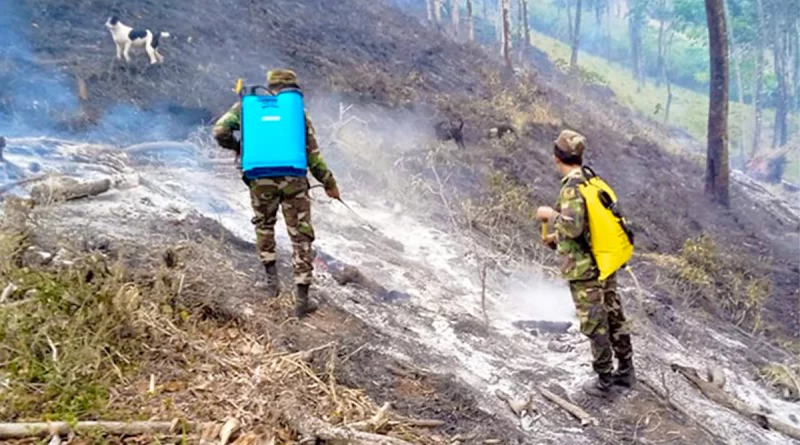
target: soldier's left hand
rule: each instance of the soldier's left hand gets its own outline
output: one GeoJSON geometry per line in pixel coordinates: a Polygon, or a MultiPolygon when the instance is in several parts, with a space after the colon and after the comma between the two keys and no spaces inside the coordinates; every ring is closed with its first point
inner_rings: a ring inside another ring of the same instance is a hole
{"type": "Polygon", "coordinates": [[[325,190],[327,195],[331,198],[333,199],[340,200],[340,193],[338,189],[339,188],[335,186],[331,188],[328,188],[325,190]]]}
{"type": "Polygon", "coordinates": [[[555,211],[552,207],[546,206],[541,206],[536,210],[536,214],[535,216],[537,220],[542,221],[546,221],[550,220],[555,213],[555,211]]]}
{"type": "Polygon", "coordinates": [[[556,233],[553,233],[548,235],[542,240],[545,245],[551,249],[555,250],[557,246],[558,239],[556,233]]]}

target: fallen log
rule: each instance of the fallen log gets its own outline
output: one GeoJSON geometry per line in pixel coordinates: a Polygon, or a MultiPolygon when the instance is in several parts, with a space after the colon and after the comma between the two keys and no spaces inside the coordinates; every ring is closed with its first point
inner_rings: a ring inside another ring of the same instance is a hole
{"type": "Polygon", "coordinates": [[[537,388],[544,398],[552,402],[569,413],[581,422],[581,426],[593,425],[594,426],[598,425],[598,421],[584,410],[581,408],[569,402],[543,387],[537,388]]]}
{"type": "Polygon", "coordinates": [[[775,431],[797,440],[800,440],[800,429],[781,421],[773,416],[760,412],[760,410],[723,391],[719,386],[712,382],[708,382],[701,377],[696,369],[673,363],[671,367],[674,372],[677,372],[684,377],[698,389],[705,397],[714,402],[738,413],[754,421],[763,428],[775,431]]]}
{"type": "Polygon", "coordinates": [[[106,178],[101,180],[86,182],[68,181],[70,182],[41,184],[34,187],[31,192],[31,197],[37,205],[55,201],[65,201],[79,199],[91,196],[95,196],[107,192],[111,187],[111,180],[106,178]]]}
{"type": "Polygon", "coordinates": [[[0,423],[0,439],[18,439],[34,437],[48,437],[54,435],[65,436],[73,432],[77,434],[92,432],[100,432],[104,434],[117,435],[172,434],[183,431],[191,431],[199,425],[191,422],[183,424],[177,420],[170,422],[156,422],[150,421],[122,422],[86,421],[73,424],[66,422],[9,423],[0,423]]]}

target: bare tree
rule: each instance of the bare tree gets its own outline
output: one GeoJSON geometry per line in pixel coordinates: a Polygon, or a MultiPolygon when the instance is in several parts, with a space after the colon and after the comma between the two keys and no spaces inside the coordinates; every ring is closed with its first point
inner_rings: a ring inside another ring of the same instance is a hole
{"type": "Polygon", "coordinates": [[[509,0],[501,0],[503,32],[503,54],[507,68],[512,69],[511,43],[511,33],[510,10],[509,0]]]}
{"type": "Polygon", "coordinates": [[[504,47],[504,29],[502,2],[504,0],[496,0],[495,17],[494,15],[495,24],[496,42],[498,42],[500,46],[501,55],[504,47]]]}
{"type": "Polygon", "coordinates": [[[755,156],[759,149],[760,145],[761,133],[763,118],[763,96],[764,58],[764,54],[766,47],[766,35],[765,18],[763,4],[763,0],[756,0],[758,18],[757,31],[758,35],[756,49],[755,76],[755,82],[753,102],[754,104],[754,118],[753,141],[751,152],[751,157],[755,156]]]}
{"type": "Polygon", "coordinates": [[[530,31],[530,26],[528,14],[527,4],[528,4],[527,0],[520,0],[521,6],[521,13],[523,29],[524,42],[522,50],[523,52],[523,57],[527,59],[528,49],[531,44],[530,31]]]}
{"type": "Polygon", "coordinates": [[[639,91],[644,84],[644,71],[642,67],[642,53],[643,49],[642,38],[645,16],[646,1],[640,0],[628,0],[628,27],[631,51],[633,76],[637,82],[637,91],[639,91]]]}
{"type": "Polygon", "coordinates": [[[669,52],[675,34],[671,27],[665,31],[668,35],[664,44],[664,57],[661,66],[661,73],[667,89],[667,98],[664,116],[664,123],[668,123],[669,119],[670,111],[673,98],[671,87],[671,83],[669,75],[669,64],[666,56],[669,52]]]}
{"type": "Polygon", "coordinates": [[[457,39],[460,34],[460,9],[459,0],[451,0],[450,5],[451,22],[452,24],[454,35],[457,39]]]}
{"type": "Polygon", "coordinates": [[[787,75],[788,33],[787,18],[782,12],[775,10],[772,15],[773,21],[770,27],[773,32],[773,44],[774,70],[777,82],[777,99],[772,144],[773,148],[785,145],[788,139],[788,129],[787,124],[789,100],[787,75]]]}
{"type": "Polygon", "coordinates": [[[577,0],[576,7],[575,20],[575,24],[571,38],[571,49],[570,68],[573,69],[577,66],[580,41],[580,29],[582,10],[582,0],[577,0]]]}
{"type": "Polygon", "coordinates": [[[709,35],[710,71],[710,95],[708,126],[707,157],[705,192],[714,201],[726,207],[730,205],[729,194],[729,172],[727,123],[728,117],[728,83],[729,79],[727,35],[723,0],[705,0],[709,35]]]}
{"type": "MultiPolygon", "coordinates": [[[[740,52],[736,42],[733,23],[730,19],[728,0],[724,0],[725,15],[726,23],[730,25],[727,28],[729,34],[730,56],[733,62],[736,75],[737,99],[742,108],[744,107],[743,88],[740,63],[739,62],[740,52]]],[[[745,157],[745,125],[744,118],[738,124],[738,136],[737,141],[739,156],[743,162],[745,157]]]]}
{"type": "Polygon", "coordinates": [[[571,4],[572,0],[565,0],[566,11],[568,28],[567,30],[569,42],[571,43],[574,34],[573,27],[573,22],[571,4]]]}
{"type": "Polygon", "coordinates": [[[427,17],[429,21],[433,21],[434,19],[433,9],[434,10],[433,0],[426,0],[427,13],[427,17]]]}
{"type": "Polygon", "coordinates": [[[468,37],[469,41],[474,42],[475,38],[475,34],[473,12],[473,5],[472,0],[466,0],[467,23],[468,33],[468,37]]]}
{"type": "Polygon", "coordinates": [[[790,108],[796,110],[800,110],[800,32],[797,27],[800,26],[800,20],[796,15],[794,18],[795,23],[789,28],[790,36],[791,51],[790,55],[793,73],[793,102],[790,108]]]}
{"type": "Polygon", "coordinates": [[[433,4],[433,11],[435,20],[437,24],[441,23],[442,22],[441,11],[441,0],[432,0],[433,4]]]}

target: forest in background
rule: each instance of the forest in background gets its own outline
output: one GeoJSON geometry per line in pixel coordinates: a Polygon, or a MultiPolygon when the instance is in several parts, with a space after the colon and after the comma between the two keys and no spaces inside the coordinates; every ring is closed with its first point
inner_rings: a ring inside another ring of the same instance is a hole
{"type": "MultiPolygon", "coordinates": [[[[529,47],[522,44],[526,39],[567,71],[575,71],[588,82],[607,86],[615,92],[618,101],[653,119],[683,128],[700,140],[706,139],[710,74],[706,6],[704,0],[547,0],[543,2],[524,0],[426,0],[429,19],[441,22],[454,36],[489,45],[497,43],[501,54],[505,45],[503,33],[504,5],[507,12],[510,54],[522,56],[529,47]]],[[[752,169],[773,162],[767,180],[778,183],[782,176],[793,181],[800,179],[800,164],[797,159],[800,101],[800,0],[724,0],[728,47],[730,112],[728,117],[730,159],[733,168],[752,169]]]]}

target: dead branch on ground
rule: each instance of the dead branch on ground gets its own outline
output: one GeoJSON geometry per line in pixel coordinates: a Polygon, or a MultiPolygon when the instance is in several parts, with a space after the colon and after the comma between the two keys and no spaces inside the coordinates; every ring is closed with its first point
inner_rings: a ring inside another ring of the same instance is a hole
{"type": "Polygon", "coordinates": [[[42,204],[55,201],[65,201],[79,199],[91,196],[95,196],[107,192],[111,187],[111,180],[106,178],[101,180],[88,182],[72,182],[57,184],[44,184],[35,186],[31,192],[32,199],[38,204],[42,204]]]}
{"type": "Polygon", "coordinates": [[[10,190],[11,190],[18,186],[34,182],[40,181],[47,178],[50,175],[44,174],[20,180],[7,184],[0,186],[0,195],[2,195],[10,190]]]}
{"type": "Polygon", "coordinates": [[[13,283],[9,283],[4,289],[0,295],[0,304],[5,303],[10,296],[17,290],[17,286],[13,283]]]}
{"type": "Polygon", "coordinates": [[[196,429],[200,424],[192,422],[183,423],[176,419],[171,422],[143,421],[131,422],[114,422],[94,421],[78,422],[73,424],[66,422],[9,423],[0,423],[0,439],[18,439],[34,437],[48,437],[54,435],[64,436],[71,433],[92,432],[101,432],[108,435],[127,436],[162,434],[172,434],[182,431],[190,431],[196,429]]]}
{"type": "Polygon", "coordinates": [[[558,406],[563,409],[576,418],[581,421],[581,426],[591,425],[594,426],[598,425],[598,421],[581,408],[569,402],[543,387],[539,387],[538,389],[544,398],[554,403],[558,406]]]}
{"type": "Polygon", "coordinates": [[[335,427],[315,417],[302,412],[296,408],[304,405],[291,396],[281,397],[282,403],[281,416],[291,428],[307,438],[328,441],[341,441],[351,445],[411,445],[410,443],[394,437],[360,431],[347,427],[335,427]]]}
{"type": "Polygon", "coordinates": [[[800,440],[800,429],[794,427],[762,412],[758,409],[749,405],[737,398],[723,391],[718,385],[713,382],[709,382],[701,378],[697,370],[693,368],[680,365],[673,363],[671,366],[672,370],[679,373],[697,388],[705,397],[714,402],[738,413],[754,421],[763,428],[779,432],[796,440],[800,440]]]}

